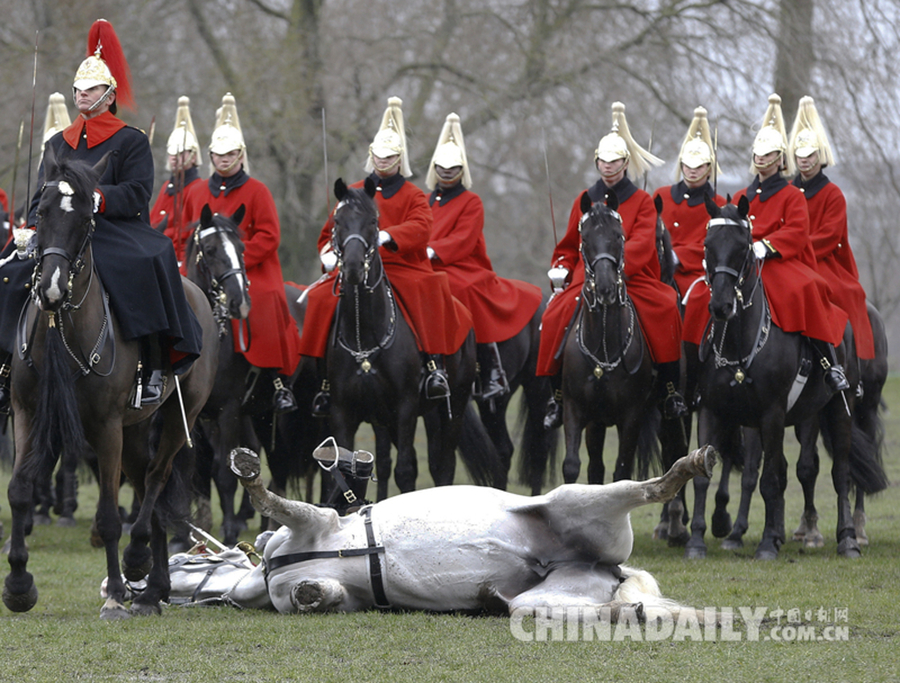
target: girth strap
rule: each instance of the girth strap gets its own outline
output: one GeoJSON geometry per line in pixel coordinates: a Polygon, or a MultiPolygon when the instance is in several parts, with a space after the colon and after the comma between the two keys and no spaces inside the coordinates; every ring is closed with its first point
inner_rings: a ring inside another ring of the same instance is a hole
{"type": "Polygon", "coordinates": [[[377,545],[372,524],[371,514],[372,506],[367,506],[357,513],[363,516],[368,546],[363,548],[303,552],[277,556],[266,560],[266,571],[267,581],[270,572],[286,566],[311,560],[368,556],[368,566],[376,607],[384,609],[391,607],[384,590],[383,577],[383,572],[379,555],[384,554],[385,550],[383,546],[377,545]]]}

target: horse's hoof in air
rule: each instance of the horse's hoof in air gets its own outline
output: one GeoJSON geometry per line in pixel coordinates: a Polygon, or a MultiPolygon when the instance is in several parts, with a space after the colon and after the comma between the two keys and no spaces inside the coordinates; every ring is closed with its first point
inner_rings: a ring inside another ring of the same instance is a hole
{"type": "Polygon", "coordinates": [[[2,596],[3,603],[10,611],[20,613],[29,611],[34,607],[38,599],[38,592],[35,585],[32,583],[31,587],[27,592],[20,594],[15,594],[9,591],[8,588],[4,588],[2,596]]]}
{"type": "Polygon", "coordinates": [[[261,469],[259,456],[251,450],[243,447],[239,447],[232,450],[229,456],[230,466],[233,473],[241,479],[252,480],[259,476],[261,469]]]}
{"type": "Polygon", "coordinates": [[[856,539],[852,537],[846,537],[838,543],[838,555],[845,558],[852,559],[860,558],[862,554],[858,543],[856,539]]]}

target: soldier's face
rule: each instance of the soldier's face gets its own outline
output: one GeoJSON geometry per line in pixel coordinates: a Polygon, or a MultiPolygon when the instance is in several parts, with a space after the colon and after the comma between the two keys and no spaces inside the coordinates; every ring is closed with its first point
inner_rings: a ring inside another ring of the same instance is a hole
{"type": "Polygon", "coordinates": [[[795,160],[802,177],[808,179],[817,175],[821,167],[820,157],[818,151],[814,151],[813,153],[805,157],[795,156],[795,160]]]}
{"type": "Polygon", "coordinates": [[[696,168],[691,168],[684,164],[681,165],[682,174],[686,185],[690,188],[698,187],[705,182],[710,170],[710,163],[700,165],[696,168]]]}
{"type": "Polygon", "coordinates": [[[210,156],[214,167],[217,173],[223,177],[229,177],[237,173],[240,169],[240,162],[243,151],[239,149],[223,154],[217,154],[210,151],[210,156]]]}
{"type": "Polygon", "coordinates": [[[609,162],[597,159],[597,167],[605,184],[610,187],[622,180],[627,170],[628,160],[623,157],[614,161],[609,162]]]}
{"type": "Polygon", "coordinates": [[[107,100],[93,111],[91,109],[97,101],[101,99],[106,92],[108,86],[104,84],[100,84],[84,90],[74,88],[74,97],[75,105],[81,114],[86,115],[97,115],[108,110],[115,98],[115,92],[111,93],[107,100]]]}

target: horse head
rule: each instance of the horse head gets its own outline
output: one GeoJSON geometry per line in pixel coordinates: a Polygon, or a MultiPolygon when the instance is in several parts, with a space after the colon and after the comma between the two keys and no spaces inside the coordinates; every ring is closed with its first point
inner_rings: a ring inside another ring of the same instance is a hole
{"type": "Polygon", "coordinates": [[[752,233],[748,218],[749,202],[743,195],[736,206],[730,203],[720,208],[710,199],[706,198],[706,206],[710,219],[704,244],[707,281],[711,290],[710,313],[715,319],[730,320],[738,313],[738,304],[744,304],[744,287],[755,272],[753,268],[755,261],[752,250],[752,233]]]}
{"type": "Polygon", "coordinates": [[[249,283],[243,258],[244,246],[240,236],[239,227],[245,215],[245,205],[241,205],[232,216],[226,216],[213,212],[207,203],[202,209],[198,227],[194,230],[191,246],[187,256],[190,270],[195,265],[206,281],[207,293],[216,309],[220,308],[232,319],[246,319],[250,309],[249,283]]]}
{"type": "Polygon", "coordinates": [[[52,146],[46,146],[44,158],[44,182],[36,212],[36,255],[37,265],[35,279],[36,292],[41,310],[56,312],[70,300],[75,277],[84,269],[94,228],[94,191],[107,166],[109,153],[105,155],[93,166],[78,160],[57,159],[52,146]]]}
{"type": "Polygon", "coordinates": [[[617,211],[618,199],[614,192],[610,191],[607,196],[606,203],[596,203],[592,204],[587,192],[582,194],[580,207],[583,215],[580,220],[579,229],[581,236],[581,253],[585,271],[585,281],[584,298],[587,305],[592,308],[598,305],[612,305],[616,303],[624,303],[625,295],[623,274],[624,266],[624,245],[625,241],[621,218],[617,211]]]}
{"type": "Polygon", "coordinates": [[[367,178],[363,188],[348,188],[340,177],[335,183],[334,190],[338,201],[333,214],[334,225],[332,238],[334,252],[338,256],[341,276],[344,284],[355,287],[361,285],[371,290],[380,280],[381,272],[377,274],[375,282],[369,285],[369,273],[377,266],[380,271],[380,258],[378,254],[378,242],[379,232],[377,207],[374,200],[376,189],[371,179],[367,178]]]}

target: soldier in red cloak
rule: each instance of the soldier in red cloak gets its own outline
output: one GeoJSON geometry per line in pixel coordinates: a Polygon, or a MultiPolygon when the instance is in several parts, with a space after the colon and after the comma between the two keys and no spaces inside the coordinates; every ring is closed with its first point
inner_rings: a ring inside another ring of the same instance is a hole
{"type": "Polygon", "coordinates": [[[223,97],[209,149],[213,172],[207,182],[196,182],[186,191],[182,232],[194,221],[198,221],[203,206],[208,204],[214,213],[231,216],[243,205],[246,210],[240,229],[244,246],[244,262],[250,286],[251,309],[246,321],[232,320],[236,352],[242,353],[251,365],[267,370],[274,387],[273,408],[278,415],[298,408],[289,387],[290,379],[299,361],[299,334],[286,302],[283,277],[278,252],[280,241],[280,224],[274,200],[268,188],[260,181],[250,176],[247,170],[246,148],[233,95],[229,93],[223,97]],[[250,342],[247,349],[239,347],[242,339],[250,342]],[[246,325],[247,329],[240,331],[240,325],[246,325]]]}
{"type": "Polygon", "coordinates": [[[857,355],[861,359],[871,359],[875,357],[874,340],[866,304],[866,294],[860,283],[858,270],[848,237],[847,206],[843,193],[823,172],[823,168],[834,166],[835,161],[828,139],[817,112],[813,98],[805,97],[800,100],[797,116],[791,131],[788,154],[794,158],[799,172],[792,182],[806,197],[810,220],[810,237],[816,257],[817,269],[830,285],[831,301],[849,314],[857,355]]]}
{"type": "MultiPolygon", "coordinates": [[[[459,349],[472,327],[471,316],[464,306],[452,296],[448,276],[434,271],[426,251],[431,235],[433,219],[425,193],[407,180],[411,174],[400,98],[391,97],[383,115],[381,127],[370,147],[366,168],[377,189],[376,200],[379,216],[379,251],[385,271],[405,317],[417,338],[420,350],[424,353],[427,372],[424,383],[424,393],[429,400],[449,397],[449,384],[443,365],[443,356],[454,353],[459,349]]],[[[308,303],[301,345],[302,355],[324,359],[330,327],[338,301],[334,288],[336,258],[332,248],[333,219],[331,215],[322,230],[318,241],[319,253],[328,277],[308,289],[308,303]]],[[[313,415],[326,416],[330,408],[329,388],[325,380],[320,391],[313,399],[313,415]]],[[[350,187],[362,187],[365,181],[359,181],[350,187]]]]}
{"type": "Polygon", "coordinates": [[[189,108],[190,101],[188,97],[182,95],[178,100],[175,125],[166,143],[167,161],[167,168],[171,173],[170,179],[161,187],[151,211],[150,222],[154,228],[165,233],[173,241],[179,265],[183,263],[186,241],[190,234],[189,226],[184,222],[184,205],[187,189],[200,180],[199,171],[200,149],[189,108]]]}
{"type": "MultiPolygon", "coordinates": [[[[619,202],[617,211],[621,215],[625,242],[624,274],[628,293],[632,299],[654,363],[658,371],[658,383],[662,390],[664,417],[671,419],[688,415],[687,407],[679,391],[682,325],[674,289],[662,282],[656,244],[656,210],[649,194],[635,186],[628,174],[638,178],[653,165],[662,164],[661,160],[640,147],[631,136],[621,102],[613,103],[613,130],[601,139],[595,152],[595,164],[602,177],[586,191],[593,203],[604,201],[609,190],[615,192],[619,202]]],[[[545,428],[559,427],[562,421],[561,358],[569,326],[576,313],[584,280],[584,265],[580,257],[579,221],[582,215],[579,195],[572,207],[566,233],[555,248],[549,275],[554,294],[543,315],[537,374],[551,376],[555,396],[550,400],[545,418],[545,428]]]]}
{"type": "Polygon", "coordinates": [[[498,397],[510,392],[497,344],[514,336],[527,325],[540,305],[542,297],[538,287],[521,281],[499,278],[494,271],[486,250],[484,232],[484,209],[480,197],[470,190],[471,178],[459,116],[452,112],[446,120],[426,178],[426,186],[432,190],[429,200],[435,221],[427,252],[434,269],[448,274],[452,295],[460,300],[472,314],[476,339],[481,385],[480,395],[484,399],[498,397]]]}

